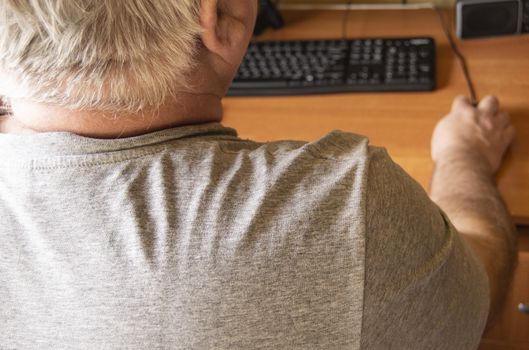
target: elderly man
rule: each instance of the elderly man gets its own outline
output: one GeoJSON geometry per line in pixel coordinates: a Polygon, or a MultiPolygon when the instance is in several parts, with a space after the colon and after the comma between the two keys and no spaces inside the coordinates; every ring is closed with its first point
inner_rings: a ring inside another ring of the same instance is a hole
{"type": "Polygon", "coordinates": [[[436,165],[430,197],[380,149],[370,146],[364,137],[335,131],[312,143],[283,141],[263,144],[237,138],[235,131],[221,126],[221,100],[247,48],[257,10],[256,0],[189,0],[167,1],[137,0],[4,0],[0,2],[0,89],[8,114],[1,118],[0,157],[0,344],[3,349],[404,349],[475,349],[486,324],[496,313],[514,264],[515,237],[511,221],[492,179],[514,134],[508,115],[499,112],[497,99],[488,96],[475,109],[466,98],[457,98],[450,113],[437,125],[432,142],[432,155],[436,165]]]}

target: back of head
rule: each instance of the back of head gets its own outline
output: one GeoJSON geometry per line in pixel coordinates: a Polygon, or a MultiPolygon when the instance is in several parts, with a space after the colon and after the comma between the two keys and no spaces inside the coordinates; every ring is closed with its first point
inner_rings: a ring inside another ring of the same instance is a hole
{"type": "Polygon", "coordinates": [[[187,86],[189,73],[192,69],[200,32],[199,15],[200,0],[161,1],[157,0],[5,0],[0,2],[0,94],[8,98],[23,98],[38,102],[74,109],[97,110],[114,113],[125,112],[134,112],[147,108],[157,108],[180,87],[187,86]]]}

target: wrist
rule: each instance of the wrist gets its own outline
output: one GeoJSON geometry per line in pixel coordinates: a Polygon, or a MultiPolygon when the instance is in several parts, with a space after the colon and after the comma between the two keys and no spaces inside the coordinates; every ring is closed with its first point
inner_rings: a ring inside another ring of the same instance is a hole
{"type": "Polygon", "coordinates": [[[457,172],[466,171],[464,172],[470,171],[474,173],[479,174],[483,177],[494,179],[495,172],[486,157],[478,151],[469,148],[465,149],[453,149],[438,153],[433,159],[436,169],[454,168],[452,169],[457,172]]]}

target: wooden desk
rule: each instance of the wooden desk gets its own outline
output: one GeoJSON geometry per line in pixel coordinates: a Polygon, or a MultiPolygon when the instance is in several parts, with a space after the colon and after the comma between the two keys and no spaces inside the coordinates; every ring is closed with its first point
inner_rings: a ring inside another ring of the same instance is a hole
{"type": "MultiPolygon", "coordinates": [[[[431,93],[372,93],[301,97],[257,98],[227,98],[224,103],[225,111],[224,124],[236,128],[242,137],[262,141],[282,139],[315,140],[334,128],[366,135],[370,138],[372,144],[386,147],[394,160],[423,185],[428,188],[433,166],[430,156],[430,139],[432,131],[438,119],[448,112],[453,98],[459,94],[467,94],[467,89],[461,69],[449,47],[436,13],[431,10],[412,10],[390,11],[377,10],[373,11],[350,11],[348,18],[348,36],[353,37],[384,36],[410,36],[425,35],[434,37],[437,43],[438,89],[431,93]]],[[[517,223],[529,224],[529,35],[460,42],[460,48],[466,56],[478,95],[495,94],[500,98],[504,109],[510,112],[518,133],[517,138],[498,177],[499,187],[517,223]]],[[[287,24],[284,30],[268,32],[265,39],[320,38],[341,38],[343,11],[288,11],[284,13],[287,24]]]]}

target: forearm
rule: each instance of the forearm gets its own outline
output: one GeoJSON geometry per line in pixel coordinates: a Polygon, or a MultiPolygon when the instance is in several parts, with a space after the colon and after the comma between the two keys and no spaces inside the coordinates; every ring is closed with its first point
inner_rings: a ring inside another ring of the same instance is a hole
{"type": "Polygon", "coordinates": [[[514,227],[508,211],[498,191],[493,178],[484,163],[468,154],[457,156],[437,162],[432,180],[431,191],[431,197],[449,217],[453,224],[483,263],[489,278],[491,302],[489,321],[493,320],[498,312],[510,281],[516,261],[516,236],[514,227]]]}

